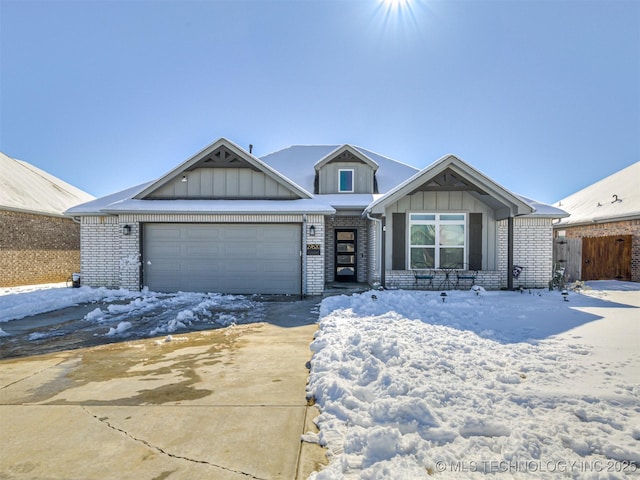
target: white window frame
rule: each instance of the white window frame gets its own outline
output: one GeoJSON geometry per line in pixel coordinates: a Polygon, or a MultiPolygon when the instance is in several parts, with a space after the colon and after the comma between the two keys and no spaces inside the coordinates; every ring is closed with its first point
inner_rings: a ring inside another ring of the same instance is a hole
{"type": "Polygon", "coordinates": [[[353,193],[355,189],[355,170],[353,169],[339,169],[338,172],[338,192],[341,193],[353,193]],[[341,188],[342,184],[341,179],[343,171],[344,172],[350,172],[351,174],[351,189],[349,190],[344,190],[341,188]]]}
{"type": "Polygon", "coordinates": [[[459,268],[463,268],[467,265],[468,245],[468,214],[464,212],[432,212],[414,211],[408,213],[407,230],[406,234],[407,252],[407,264],[410,270],[422,270],[426,267],[412,268],[412,248],[434,248],[434,266],[425,268],[440,269],[450,267],[440,265],[440,250],[444,248],[459,248],[463,250],[462,263],[459,268]],[[412,245],[411,240],[411,229],[412,225],[434,225],[435,229],[435,241],[434,245],[412,245]],[[464,241],[462,246],[458,245],[452,245],[440,244],[440,225],[462,225],[464,230],[464,241]],[[434,216],[434,220],[416,219],[413,218],[418,215],[427,216],[434,216]],[[462,219],[446,219],[445,216],[462,216],[462,219]]]}

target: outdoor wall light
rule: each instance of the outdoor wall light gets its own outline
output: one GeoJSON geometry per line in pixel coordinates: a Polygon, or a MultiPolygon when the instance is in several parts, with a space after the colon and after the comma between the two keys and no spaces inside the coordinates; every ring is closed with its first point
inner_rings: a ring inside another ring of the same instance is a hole
{"type": "Polygon", "coordinates": [[[186,175],[183,175],[181,179],[181,182],[186,183],[188,180],[186,175]]]}
{"type": "Polygon", "coordinates": [[[316,230],[314,225],[311,225],[309,228],[309,235],[311,236],[315,236],[316,230]]]}
{"type": "Polygon", "coordinates": [[[123,235],[127,236],[130,235],[131,231],[131,226],[129,225],[124,225],[123,230],[123,235]]]}

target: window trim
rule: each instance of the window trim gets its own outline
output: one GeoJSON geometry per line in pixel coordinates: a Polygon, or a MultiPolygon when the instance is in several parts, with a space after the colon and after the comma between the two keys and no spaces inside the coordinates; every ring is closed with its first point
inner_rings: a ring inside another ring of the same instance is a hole
{"type": "Polygon", "coordinates": [[[469,216],[468,212],[458,211],[444,211],[439,212],[427,211],[412,211],[407,212],[406,233],[406,264],[409,270],[423,270],[426,268],[412,268],[412,252],[413,248],[434,248],[434,266],[430,269],[439,270],[446,267],[440,266],[440,250],[443,248],[457,248],[462,249],[463,253],[461,268],[468,264],[469,244],[469,216]],[[464,229],[464,241],[462,246],[454,245],[440,245],[440,227],[443,225],[462,225],[464,229]],[[434,230],[435,236],[434,241],[434,245],[428,245],[414,246],[411,242],[411,229],[413,225],[434,225],[434,230]],[[413,220],[413,215],[425,215],[434,216],[434,220],[413,220]],[[459,215],[463,217],[461,220],[453,220],[441,219],[442,216],[448,216],[450,215],[459,215]]]}
{"type": "Polygon", "coordinates": [[[353,193],[355,190],[355,169],[351,168],[352,169],[338,169],[338,192],[341,193],[353,193]],[[351,188],[350,190],[342,189],[342,184],[341,180],[343,171],[344,172],[350,172],[351,174],[351,188]]]}

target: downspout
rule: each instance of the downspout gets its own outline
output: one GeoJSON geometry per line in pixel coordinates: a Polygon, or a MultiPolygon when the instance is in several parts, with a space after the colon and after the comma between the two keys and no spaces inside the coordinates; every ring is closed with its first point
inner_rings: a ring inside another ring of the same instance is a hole
{"type": "Polygon", "coordinates": [[[514,216],[509,216],[507,220],[508,232],[508,246],[507,244],[508,249],[507,253],[508,259],[507,286],[507,290],[513,290],[513,277],[514,255],[514,216]]]}
{"type": "Polygon", "coordinates": [[[382,254],[382,236],[383,224],[382,220],[371,216],[369,211],[366,211],[366,219],[373,221],[376,225],[376,264],[374,274],[377,278],[382,287],[383,281],[381,268],[382,254]]]}
{"type": "Polygon", "coordinates": [[[307,260],[306,256],[307,236],[307,214],[303,214],[302,233],[302,246],[300,254],[301,258],[302,266],[302,287],[301,296],[306,298],[307,292],[307,260]]]}

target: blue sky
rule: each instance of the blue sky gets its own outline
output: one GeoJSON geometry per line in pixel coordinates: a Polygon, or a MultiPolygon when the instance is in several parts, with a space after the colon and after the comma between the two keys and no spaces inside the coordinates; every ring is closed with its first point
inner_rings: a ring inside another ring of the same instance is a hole
{"type": "Polygon", "coordinates": [[[452,152],[509,189],[544,202],[553,202],[640,160],[640,1],[598,0],[415,0],[393,7],[376,0],[216,1],[0,1],[0,150],[12,157],[25,160],[94,195],[105,195],[158,177],[222,136],[261,156],[292,144],[355,144],[421,168],[452,152]]]}

